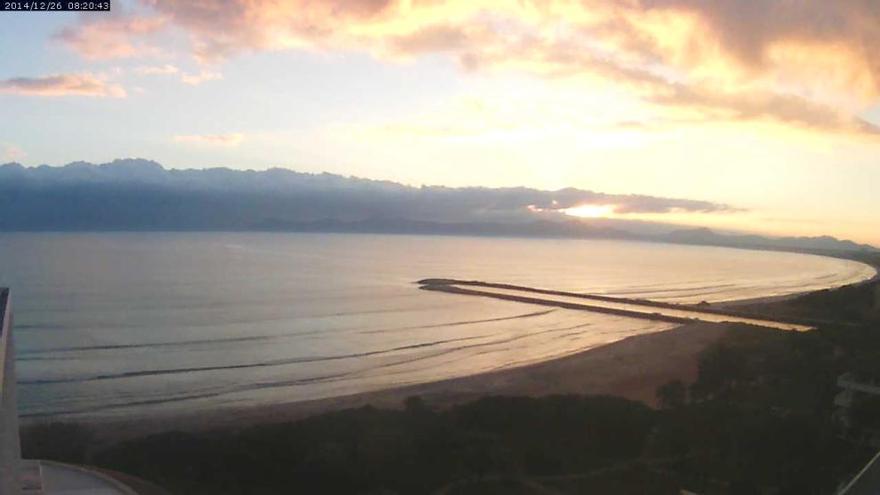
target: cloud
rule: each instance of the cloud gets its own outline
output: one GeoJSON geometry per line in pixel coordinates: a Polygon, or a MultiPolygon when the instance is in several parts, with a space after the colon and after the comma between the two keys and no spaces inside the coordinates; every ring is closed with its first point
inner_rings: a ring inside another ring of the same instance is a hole
{"type": "Polygon", "coordinates": [[[215,61],[243,51],[291,47],[331,40],[339,35],[341,26],[353,26],[372,18],[377,18],[397,2],[389,0],[291,0],[283,2],[265,1],[232,0],[225,2],[155,1],[149,2],[161,16],[184,28],[191,34],[195,55],[202,62],[215,61]]]}
{"type": "Polygon", "coordinates": [[[0,155],[4,161],[17,162],[21,160],[27,156],[27,153],[19,147],[13,144],[3,144],[0,148],[2,151],[0,155]]]}
{"type": "Polygon", "coordinates": [[[147,75],[151,76],[158,75],[179,75],[181,81],[186,84],[196,86],[208,81],[219,80],[224,77],[221,73],[204,69],[196,73],[183,72],[177,66],[169,64],[155,66],[143,66],[135,68],[134,72],[140,75],[147,75]]]}
{"type": "Polygon", "coordinates": [[[602,216],[609,216],[620,219],[636,218],[640,215],[656,215],[658,220],[665,215],[695,214],[718,215],[730,215],[745,211],[727,204],[708,201],[638,195],[609,194],[572,188],[553,191],[548,191],[525,188],[458,188],[422,187],[414,197],[399,204],[384,205],[377,201],[374,207],[378,209],[369,213],[378,216],[405,216],[451,222],[466,221],[528,221],[538,218],[556,220],[569,218],[573,212],[593,209],[604,212],[602,216]]]}
{"type": "MultiPolygon", "coordinates": [[[[502,2],[486,0],[230,0],[222,2],[194,2],[187,0],[142,0],[153,17],[120,18],[80,24],[58,36],[87,57],[128,56],[139,51],[135,41],[167,26],[179,28],[189,34],[192,54],[202,63],[217,62],[243,52],[284,49],[359,50],[383,59],[398,60],[436,53],[455,58],[466,71],[512,70],[549,78],[581,78],[625,86],[635,97],[669,113],[698,112],[707,120],[770,120],[807,129],[873,135],[874,128],[858,120],[858,114],[880,96],[880,62],[875,53],[880,43],[880,11],[872,0],[716,0],[562,0],[502,2]],[[102,37],[118,39],[108,45],[102,37]]],[[[185,78],[198,83],[208,79],[197,74],[185,78]]]]}
{"type": "Polygon", "coordinates": [[[767,118],[808,128],[871,135],[880,134],[880,129],[874,125],[856,117],[848,116],[829,106],[814,102],[796,95],[775,94],[770,92],[728,93],[707,88],[670,85],[667,91],[648,97],[650,101],[668,105],[694,107],[723,112],[717,119],[730,120],[752,120],[767,118]]]}
{"type": "MultiPolygon", "coordinates": [[[[204,170],[165,170],[157,163],[141,159],[126,159],[100,165],[78,162],[62,168],[26,169],[25,174],[39,173],[41,193],[47,188],[73,188],[79,196],[84,191],[93,191],[97,194],[111,190],[103,186],[112,182],[114,194],[122,189],[139,193],[129,195],[137,212],[143,212],[143,200],[155,200],[160,212],[170,197],[179,197],[184,202],[201,206],[191,209],[192,216],[168,216],[189,221],[195,218],[246,219],[249,226],[287,222],[372,221],[393,225],[403,220],[438,222],[489,222],[510,223],[540,220],[572,220],[565,210],[591,204],[613,212],[615,220],[632,220],[632,215],[651,214],[703,213],[725,218],[741,210],[724,204],[698,200],[637,195],[610,194],[571,188],[552,191],[520,187],[506,188],[429,186],[415,187],[388,181],[379,181],[326,173],[314,174],[299,173],[286,169],[248,171],[219,168],[204,170]],[[210,208],[200,203],[205,198],[213,198],[210,208]],[[245,211],[246,216],[228,213],[245,211]]],[[[179,213],[179,203],[173,202],[175,212],[179,213]]],[[[128,211],[125,206],[116,213],[128,211]]]]}
{"type": "Polygon", "coordinates": [[[157,33],[165,27],[167,21],[160,17],[134,17],[116,16],[108,18],[90,19],[64,28],[55,34],[54,39],[60,42],[86,59],[95,60],[152,56],[161,55],[161,50],[156,46],[139,39],[149,35],[157,33]]]}
{"type": "Polygon", "coordinates": [[[143,66],[135,68],[134,72],[140,75],[172,75],[176,74],[180,72],[179,68],[173,65],[167,64],[159,66],[143,66]]]}
{"type": "Polygon", "coordinates": [[[462,29],[442,25],[393,39],[390,46],[395,53],[420,53],[425,50],[456,53],[462,66],[469,70],[510,69],[529,72],[548,78],[592,78],[627,87],[635,95],[647,103],[673,110],[699,111],[699,118],[683,118],[672,115],[664,121],[736,121],[771,120],[808,129],[867,135],[878,134],[878,128],[853,114],[859,107],[847,111],[830,98],[822,98],[813,93],[801,94],[794,88],[781,88],[752,81],[743,85],[696,77],[690,79],[668,67],[643,62],[657,55],[648,52],[615,57],[590,46],[595,30],[588,29],[562,38],[545,36],[541,33],[518,30],[516,35],[475,28],[462,29]]]}
{"type": "MultiPolygon", "coordinates": [[[[786,44],[798,44],[804,49],[816,49],[822,46],[833,48],[838,56],[853,55],[850,59],[842,60],[839,69],[850,72],[857,80],[866,77],[871,80],[851,81],[871,86],[871,90],[875,95],[879,85],[880,63],[872,54],[880,42],[880,10],[872,0],[838,0],[831,2],[820,0],[765,0],[761,2],[738,1],[666,0],[639,0],[637,9],[643,11],[665,11],[695,16],[702,31],[711,37],[708,44],[713,45],[748,69],[759,71],[770,70],[781,61],[775,59],[774,49],[786,44]]],[[[691,63],[701,63],[709,51],[693,47],[691,63]]]]}
{"type": "Polygon", "coordinates": [[[63,74],[40,77],[20,77],[0,80],[0,93],[7,93],[32,96],[69,96],[73,95],[99,97],[110,97],[121,98],[126,96],[126,90],[119,85],[110,83],[92,74],[86,73],[63,74]]]}
{"type": "Polygon", "coordinates": [[[471,202],[482,203],[478,209],[491,210],[527,210],[531,212],[563,212],[568,209],[587,206],[609,207],[615,214],[659,214],[687,212],[692,213],[729,213],[743,211],[726,204],[697,200],[669,198],[641,195],[621,195],[601,193],[571,188],[554,191],[545,191],[523,188],[494,189],[472,188],[461,188],[456,190],[463,199],[459,199],[465,204],[471,202]]]}
{"type": "Polygon", "coordinates": [[[181,75],[181,81],[187,84],[195,86],[207,81],[215,80],[219,80],[223,78],[221,73],[203,70],[201,72],[193,74],[189,73],[185,73],[181,75]]]}
{"type": "Polygon", "coordinates": [[[173,141],[180,143],[198,144],[218,146],[237,146],[243,141],[245,136],[240,133],[231,133],[227,134],[199,135],[177,135],[173,137],[173,141]]]}

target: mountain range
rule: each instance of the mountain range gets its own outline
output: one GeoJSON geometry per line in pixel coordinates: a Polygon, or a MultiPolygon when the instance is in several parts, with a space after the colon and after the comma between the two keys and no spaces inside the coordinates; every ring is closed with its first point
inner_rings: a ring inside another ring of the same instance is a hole
{"type": "Polygon", "coordinates": [[[104,164],[75,162],[59,167],[25,167],[16,163],[0,164],[0,231],[265,231],[391,233],[618,239],[754,248],[852,252],[876,251],[875,247],[829,237],[779,237],[718,233],[705,228],[685,229],[675,225],[614,219],[580,219],[565,214],[563,210],[583,204],[614,205],[617,213],[710,212],[737,211],[731,206],[711,202],[638,195],[615,195],[571,188],[554,191],[520,188],[445,187],[435,186],[414,187],[392,182],[334,175],[300,173],[285,169],[246,171],[221,168],[170,170],[155,162],[142,159],[123,159],[104,164]]]}

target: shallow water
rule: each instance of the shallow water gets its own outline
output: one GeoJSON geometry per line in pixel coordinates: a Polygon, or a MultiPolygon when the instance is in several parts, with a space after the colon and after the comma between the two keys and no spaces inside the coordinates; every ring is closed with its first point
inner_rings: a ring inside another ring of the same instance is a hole
{"type": "Polygon", "coordinates": [[[24,415],[92,414],[129,415],[303,400],[464,375],[537,361],[616,341],[627,336],[667,329],[670,324],[417,290],[414,280],[431,277],[475,279],[563,290],[681,302],[715,301],[778,295],[852,283],[873,276],[874,269],[858,263],[816,256],[707,247],[604,241],[320,234],[172,233],[115,233],[111,234],[0,234],[0,285],[11,286],[16,320],[20,406],[24,415]]]}

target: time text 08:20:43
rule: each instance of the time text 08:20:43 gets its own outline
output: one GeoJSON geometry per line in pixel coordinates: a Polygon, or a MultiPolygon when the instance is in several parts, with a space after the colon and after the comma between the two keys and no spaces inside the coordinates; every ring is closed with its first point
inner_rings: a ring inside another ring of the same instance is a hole
{"type": "Polygon", "coordinates": [[[110,0],[89,1],[73,0],[0,0],[0,11],[13,12],[54,12],[77,11],[111,11],[111,4],[110,0]]]}

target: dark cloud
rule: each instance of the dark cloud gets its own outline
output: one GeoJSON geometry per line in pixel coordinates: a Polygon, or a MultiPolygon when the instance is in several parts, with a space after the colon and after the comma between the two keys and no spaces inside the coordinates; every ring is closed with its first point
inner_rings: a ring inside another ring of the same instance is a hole
{"type": "Polygon", "coordinates": [[[747,65],[760,68],[768,62],[766,57],[767,49],[775,42],[784,41],[828,43],[846,46],[862,56],[864,63],[870,67],[875,77],[875,84],[880,82],[880,62],[875,55],[880,42],[880,2],[874,0],[741,0],[638,0],[639,8],[647,10],[659,9],[683,11],[697,15],[706,23],[723,48],[747,65]]]}
{"type": "Polygon", "coordinates": [[[714,120],[752,120],[765,118],[814,129],[872,135],[880,133],[880,129],[872,124],[854,117],[846,116],[829,106],[817,103],[795,95],[776,94],[768,92],[727,93],[711,89],[677,84],[668,84],[663,86],[661,91],[647,97],[649,101],[665,105],[685,107],[694,107],[710,111],[722,111],[714,120]]]}
{"type": "Polygon", "coordinates": [[[95,165],[80,162],[61,167],[24,168],[17,165],[0,166],[0,189],[15,191],[6,207],[17,218],[56,220],[60,210],[73,221],[89,223],[94,215],[104,218],[111,213],[99,206],[108,202],[114,203],[113,226],[120,229],[129,223],[170,222],[180,220],[179,228],[210,228],[235,223],[240,227],[267,222],[361,221],[375,219],[400,219],[428,222],[517,222],[541,219],[566,218],[561,210],[584,205],[610,206],[619,214],[660,214],[681,212],[725,214],[740,211],[728,205],[706,201],[638,195],[617,195],[570,188],[556,191],[545,191],[527,188],[481,188],[411,187],[391,182],[349,178],[328,174],[303,174],[281,169],[260,172],[223,169],[191,170],[166,170],[154,162],[142,160],[120,160],[109,164],[95,165]],[[87,206],[95,210],[78,211],[87,206]]]}
{"type": "Polygon", "coordinates": [[[0,93],[9,93],[33,96],[64,96],[73,95],[107,97],[126,97],[126,92],[121,86],[110,83],[91,74],[61,74],[41,77],[20,77],[0,80],[0,93]]]}

